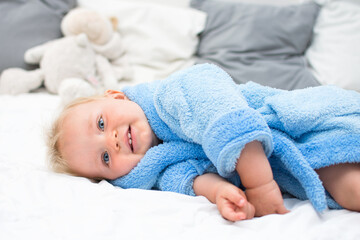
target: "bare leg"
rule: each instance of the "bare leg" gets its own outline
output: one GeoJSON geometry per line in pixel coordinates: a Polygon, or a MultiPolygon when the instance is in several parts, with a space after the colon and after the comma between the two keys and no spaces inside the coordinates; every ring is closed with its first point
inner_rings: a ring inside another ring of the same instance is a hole
{"type": "Polygon", "coordinates": [[[360,211],[360,163],[343,163],[345,164],[340,164],[318,169],[316,171],[322,181],[325,188],[336,201],[338,203],[343,207],[350,210],[356,211],[360,211]]]}

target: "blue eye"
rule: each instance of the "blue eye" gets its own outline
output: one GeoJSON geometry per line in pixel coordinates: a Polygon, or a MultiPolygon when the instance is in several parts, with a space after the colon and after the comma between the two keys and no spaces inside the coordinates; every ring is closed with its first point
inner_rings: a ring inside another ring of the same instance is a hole
{"type": "Polygon", "coordinates": [[[109,152],[104,152],[102,155],[102,161],[107,165],[108,165],[110,161],[110,157],[108,153],[109,152]]]}
{"type": "Polygon", "coordinates": [[[104,127],[105,125],[104,121],[102,117],[100,117],[98,121],[98,128],[102,131],[104,131],[104,127]]]}

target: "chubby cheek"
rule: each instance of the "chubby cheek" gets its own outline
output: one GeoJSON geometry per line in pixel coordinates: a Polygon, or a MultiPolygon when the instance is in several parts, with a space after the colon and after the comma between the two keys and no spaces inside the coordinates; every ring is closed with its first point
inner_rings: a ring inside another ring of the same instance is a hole
{"type": "Polygon", "coordinates": [[[152,130],[149,125],[147,125],[147,124],[143,126],[143,131],[140,132],[141,142],[143,143],[144,151],[146,151],[151,147],[153,140],[153,135],[154,137],[152,130]]]}
{"type": "Polygon", "coordinates": [[[135,161],[117,161],[114,159],[112,164],[110,168],[111,172],[111,179],[115,179],[123,176],[127,174],[136,166],[137,162],[135,161]]]}
{"type": "Polygon", "coordinates": [[[139,152],[143,153],[148,150],[149,140],[149,134],[147,132],[144,131],[140,132],[139,137],[140,135],[140,141],[137,143],[140,144],[140,150],[139,152]]]}

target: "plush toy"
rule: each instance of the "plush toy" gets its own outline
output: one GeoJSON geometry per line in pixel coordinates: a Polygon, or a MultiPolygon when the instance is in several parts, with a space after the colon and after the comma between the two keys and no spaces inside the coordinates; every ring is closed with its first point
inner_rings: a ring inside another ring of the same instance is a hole
{"type": "Polygon", "coordinates": [[[25,62],[32,64],[39,64],[40,68],[32,71],[27,71],[17,68],[8,69],[3,72],[0,78],[0,93],[5,94],[14,94],[25,93],[38,88],[44,83],[47,90],[61,96],[63,102],[66,103],[79,96],[88,96],[100,93],[105,89],[112,88],[116,88],[118,81],[129,78],[131,71],[126,61],[120,35],[112,29],[111,21],[94,11],[85,9],[74,9],[65,16],[62,22],[62,30],[65,37],[48,42],[30,49],[25,54],[25,62]]]}
{"type": "Polygon", "coordinates": [[[120,63],[124,64],[123,69],[123,76],[120,77],[128,78],[131,73],[127,72],[129,70],[124,52],[124,48],[122,45],[121,35],[116,31],[117,25],[117,19],[114,17],[107,17],[93,10],[84,8],[75,8],[68,13],[63,19],[61,25],[61,30],[65,36],[72,36],[84,33],[87,35],[94,50],[98,53],[109,59],[112,63],[116,64],[120,63]]]}

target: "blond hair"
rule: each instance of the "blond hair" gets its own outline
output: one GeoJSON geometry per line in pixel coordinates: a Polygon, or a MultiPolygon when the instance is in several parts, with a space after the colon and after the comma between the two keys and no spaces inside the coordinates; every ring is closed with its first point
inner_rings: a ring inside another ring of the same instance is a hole
{"type": "Polygon", "coordinates": [[[62,110],[57,118],[52,124],[52,125],[48,131],[47,137],[48,161],[50,169],[58,173],[64,173],[72,175],[78,175],[72,171],[69,166],[66,159],[65,159],[60,150],[60,143],[63,132],[63,124],[70,111],[75,107],[84,104],[98,100],[104,98],[104,94],[99,96],[83,97],[75,99],[75,100],[65,106],[62,110]]]}

